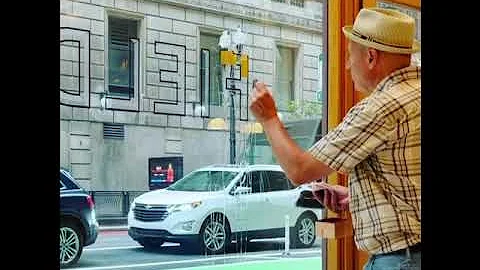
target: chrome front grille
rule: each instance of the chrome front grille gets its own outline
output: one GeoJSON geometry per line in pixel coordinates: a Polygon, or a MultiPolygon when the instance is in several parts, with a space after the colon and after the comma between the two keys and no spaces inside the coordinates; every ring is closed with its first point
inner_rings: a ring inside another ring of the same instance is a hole
{"type": "Polygon", "coordinates": [[[167,205],[158,205],[146,204],[136,203],[134,208],[133,210],[134,214],[134,218],[138,220],[147,222],[156,221],[163,221],[168,215],[167,208],[166,210],[167,205]]]}

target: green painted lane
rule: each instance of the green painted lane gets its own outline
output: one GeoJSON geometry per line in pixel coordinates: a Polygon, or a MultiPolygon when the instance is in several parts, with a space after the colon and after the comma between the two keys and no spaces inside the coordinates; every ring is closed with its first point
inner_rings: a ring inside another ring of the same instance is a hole
{"type": "Polygon", "coordinates": [[[212,269],[217,270],[280,270],[303,269],[314,269],[318,270],[322,269],[322,261],[320,257],[314,258],[284,258],[272,261],[258,261],[248,262],[234,263],[215,265],[202,266],[198,267],[176,268],[176,270],[208,270],[212,269]]]}

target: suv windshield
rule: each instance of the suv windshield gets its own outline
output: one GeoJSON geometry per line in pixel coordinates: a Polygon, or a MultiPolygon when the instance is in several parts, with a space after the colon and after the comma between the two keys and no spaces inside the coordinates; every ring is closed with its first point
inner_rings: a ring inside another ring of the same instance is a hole
{"type": "Polygon", "coordinates": [[[230,182],[238,175],[238,172],[230,171],[195,171],[181,179],[176,182],[167,188],[167,190],[184,191],[219,191],[225,189],[230,182]]]}

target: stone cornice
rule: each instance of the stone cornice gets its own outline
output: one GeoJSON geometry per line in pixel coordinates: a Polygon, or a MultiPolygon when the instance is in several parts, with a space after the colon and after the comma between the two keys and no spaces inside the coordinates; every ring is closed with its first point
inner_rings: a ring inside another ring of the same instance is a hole
{"type": "Polygon", "coordinates": [[[230,15],[235,17],[251,19],[255,21],[278,25],[287,25],[293,27],[304,29],[321,33],[322,27],[322,21],[304,17],[294,16],[289,14],[263,9],[256,7],[218,0],[155,0],[153,1],[184,7],[208,11],[224,15],[230,15]]]}

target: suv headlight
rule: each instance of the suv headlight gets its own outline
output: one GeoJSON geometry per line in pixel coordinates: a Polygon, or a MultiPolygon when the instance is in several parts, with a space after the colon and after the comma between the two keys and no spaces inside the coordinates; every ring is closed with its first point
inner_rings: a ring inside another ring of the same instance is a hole
{"type": "Polygon", "coordinates": [[[178,212],[182,211],[186,211],[194,209],[201,205],[202,203],[201,201],[197,201],[195,202],[183,204],[176,204],[168,205],[167,208],[168,213],[178,212]]]}

